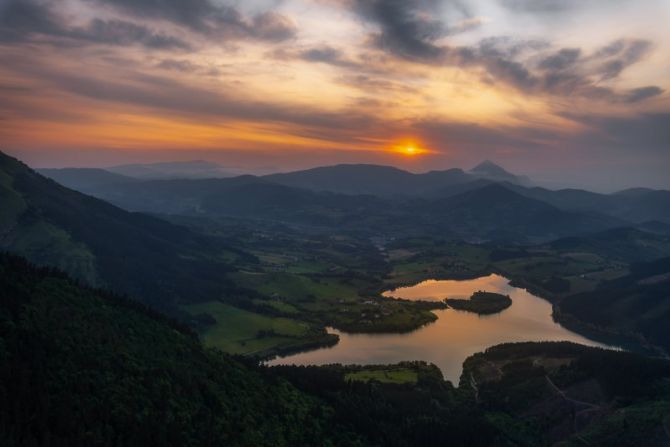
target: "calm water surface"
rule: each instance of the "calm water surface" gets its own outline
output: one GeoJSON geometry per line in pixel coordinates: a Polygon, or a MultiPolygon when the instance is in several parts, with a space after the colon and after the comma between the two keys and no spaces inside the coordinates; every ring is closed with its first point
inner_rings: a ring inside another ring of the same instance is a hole
{"type": "Polygon", "coordinates": [[[469,356],[493,345],[505,342],[530,341],[554,341],[565,340],[592,346],[607,346],[570,331],[553,321],[551,303],[524,290],[511,286],[506,278],[493,274],[488,276],[470,280],[428,280],[415,285],[385,292],[383,296],[417,300],[432,300],[439,301],[445,298],[468,298],[476,291],[481,290],[509,295],[513,301],[512,306],[498,314],[486,316],[451,309],[435,310],[438,320],[412,332],[403,334],[350,334],[328,329],[340,336],[340,342],[335,346],[297,354],[272,360],[268,364],[322,365],[331,363],[354,364],[385,364],[408,360],[422,360],[436,364],[442,371],[445,378],[457,384],[461,373],[463,361],[469,356]]]}

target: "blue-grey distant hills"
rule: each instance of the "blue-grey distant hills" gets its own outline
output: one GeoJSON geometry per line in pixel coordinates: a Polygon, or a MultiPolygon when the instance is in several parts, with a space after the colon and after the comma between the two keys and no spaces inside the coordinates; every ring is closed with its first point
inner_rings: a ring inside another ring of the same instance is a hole
{"type": "MultiPolygon", "coordinates": [[[[363,202],[376,208],[396,209],[403,201],[414,200],[423,203],[458,196],[496,184],[522,197],[547,204],[561,211],[593,216],[608,217],[620,223],[639,223],[651,221],[670,223],[670,191],[636,188],[610,194],[602,194],[579,189],[552,190],[528,185],[529,178],[511,173],[490,161],[484,161],[468,172],[458,168],[422,173],[412,173],[394,167],[363,164],[343,164],[259,177],[248,175],[229,178],[217,178],[143,179],[99,169],[43,169],[38,171],[66,186],[109,201],[130,210],[177,214],[196,211],[206,213],[209,208],[236,214],[243,208],[246,214],[261,213],[291,213],[299,211],[298,216],[313,215],[304,208],[323,210],[336,203],[337,215],[347,215],[363,202]],[[235,203],[240,209],[233,209],[235,203]],[[371,196],[365,200],[361,196],[371,196]]],[[[498,197],[495,204],[503,206],[510,197],[502,199],[498,197]]],[[[468,206],[477,207],[481,197],[468,206]]],[[[140,174],[130,169],[127,174],[140,174]]]]}
{"type": "Polygon", "coordinates": [[[531,184],[531,180],[526,176],[521,176],[513,174],[489,160],[485,160],[470,170],[469,174],[482,179],[498,182],[504,182],[528,186],[531,184]]]}
{"type": "Polygon", "coordinates": [[[552,190],[538,187],[528,188],[512,184],[506,184],[507,188],[527,197],[542,201],[564,210],[580,212],[595,212],[638,223],[650,221],[658,221],[670,223],[670,191],[664,190],[656,190],[644,188],[637,188],[610,194],[603,194],[577,189],[570,189],[552,190]]]}
{"type": "Polygon", "coordinates": [[[165,179],[190,178],[222,178],[236,175],[222,166],[216,163],[200,160],[186,161],[165,162],[141,164],[128,164],[109,167],[104,169],[110,172],[132,178],[148,180],[165,179]]]}
{"type": "Polygon", "coordinates": [[[151,180],[129,179],[126,175],[114,183],[109,183],[110,176],[100,176],[100,182],[83,182],[80,171],[60,171],[57,180],[65,185],[110,202],[127,210],[163,214],[199,216],[220,219],[240,217],[322,227],[339,227],[372,234],[382,230],[395,235],[427,233],[476,241],[496,241],[522,243],[539,242],[650,221],[670,222],[667,210],[655,206],[657,195],[663,203],[666,191],[638,191],[632,198],[627,194],[606,195],[577,190],[552,191],[494,179],[519,178],[486,161],[476,175],[457,169],[416,174],[391,167],[371,165],[339,165],[260,177],[248,175],[230,178],[151,180]]]}
{"type": "Polygon", "coordinates": [[[405,197],[431,194],[441,189],[471,182],[477,178],[457,168],[439,171],[434,171],[418,174],[408,172],[394,167],[364,164],[340,164],[340,165],[321,167],[294,172],[266,175],[264,179],[271,182],[287,186],[312,190],[356,195],[367,194],[385,197],[405,197]]]}
{"type": "MultiPolygon", "coordinates": [[[[531,182],[527,177],[514,175],[490,161],[485,161],[469,171],[456,168],[419,173],[412,173],[394,167],[366,164],[342,164],[284,173],[265,175],[263,179],[275,184],[321,192],[329,192],[352,195],[371,195],[386,197],[442,196],[462,192],[494,182],[505,182],[517,185],[527,185],[531,182]]],[[[39,169],[40,173],[55,180],[68,187],[92,192],[111,184],[129,183],[135,180],[211,179],[232,177],[232,171],[227,171],[218,164],[204,161],[190,161],[147,164],[135,164],[116,166],[104,169],[88,168],[39,169]]]]}
{"type": "Polygon", "coordinates": [[[319,191],[324,191],[347,194],[366,194],[387,197],[440,196],[466,191],[493,182],[506,182],[519,185],[529,185],[531,180],[526,177],[514,175],[498,165],[488,160],[467,171],[457,168],[430,171],[425,173],[411,173],[394,167],[364,164],[342,164],[286,173],[266,175],[265,179],[282,185],[319,191]]]}

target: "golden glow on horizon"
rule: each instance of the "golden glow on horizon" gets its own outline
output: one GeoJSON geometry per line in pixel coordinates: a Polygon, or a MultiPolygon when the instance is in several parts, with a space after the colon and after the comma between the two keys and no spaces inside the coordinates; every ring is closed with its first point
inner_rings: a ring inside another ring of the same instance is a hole
{"type": "MultiPolygon", "coordinates": [[[[285,42],[234,35],[224,43],[180,26],[180,22],[128,16],[124,10],[99,9],[84,0],[69,0],[64,14],[53,7],[54,18],[64,30],[80,30],[90,20],[128,19],[161,35],[174,35],[191,46],[191,51],[147,46],[148,39],[128,38],[128,46],[106,42],[107,36],[85,36],[80,32],[52,34],[53,29],[26,30],[27,39],[0,43],[0,53],[7,62],[0,67],[0,142],[10,150],[76,154],[62,163],[77,164],[77,153],[124,151],[207,151],[245,158],[250,164],[269,165],[268,157],[294,167],[305,163],[305,154],[325,165],[332,161],[393,163],[411,167],[470,163],[477,159],[500,157],[537,160],[572,159],[561,154],[593,145],[596,136],[610,146],[610,130],[597,124],[615,118],[624,120],[668,111],[670,83],[666,73],[669,40],[656,24],[665,23],[661,8],[638,8],[632,1],[625,13],[610,11],[604,16],[598,7],[584,6],[598,19],[585,30],[578,21],[562,21],[542,45],[519,45],[523,52],[509,61],[527,70],[527,79],[515,79],[520,74],[505,71],[517,66],[487,65],[483,54],[461,64],[459,56],[439,64],[409,57],[369,43],[375,27],[351,12],[351,2],[289,0],[284,2],[236,2],[242,4],[278,3],[276,10],[296,26],[296,34],[285,42]],[[563,48],[579,48],[574,94],[563,94],[544,85],[538,63],[563,48]],[[601,62],[589,60],[614,41],[629,45],[636,39],[653,43],[637,62],[626,65],[620,77],[604,79],[590,69],[601,62]],[[645,95],[645,86],[656,86],[663,93],[638,102],[626,101],[634,92],[645,95]],[[623,33],[619,24],[631,14],[637,17],[623,33]],[[581,88],[592,86],[595,95],[580,95],[581,88]]],[[[521,42],[532,42],[547,25],[483,1],[469,2],[486,21],[479,27],[430,43],[448,48],[478,49],[482,41],[500,45],[501,55],[521,42]]]]}
{"type": "Polygon", "coordinates": [[[433,151],[425,148],[420,144],[413,140],[408,140],[401,142],[392,147],[391,152],[393,152],[409,158],[411,158],[432,153],[433,151]]]}

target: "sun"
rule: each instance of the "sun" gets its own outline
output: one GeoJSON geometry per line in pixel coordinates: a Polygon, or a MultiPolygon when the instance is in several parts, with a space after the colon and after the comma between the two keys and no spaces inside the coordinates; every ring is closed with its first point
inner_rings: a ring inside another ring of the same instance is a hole
{"type": "Polygon", "coordinates": [[[417,148],[414,146],[407,146],[405,147],[404,148],[404,153],[407,155],[412,156],[417,154],[418,152],[417,148]]]}
{"type": "Polygon", "coordinates": [[[406,141],[397,144],[393,146],[391,150],[396,153],[406,157],[414,157],[418,156],[423,155],[429,152],[427,149],[425,149],[419,144],[413,141],[406,141]]]}

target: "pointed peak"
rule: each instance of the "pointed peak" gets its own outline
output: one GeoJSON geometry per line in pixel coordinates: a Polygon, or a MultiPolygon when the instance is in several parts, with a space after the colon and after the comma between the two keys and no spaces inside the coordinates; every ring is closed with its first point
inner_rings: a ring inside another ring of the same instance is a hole
{"type": "Polygon", "coordinates": [[[492,174],[509,173],[505,169],[490,160],[485,160],[473,168],[472,167],[471,172],[480,172],[492,174]]]}

